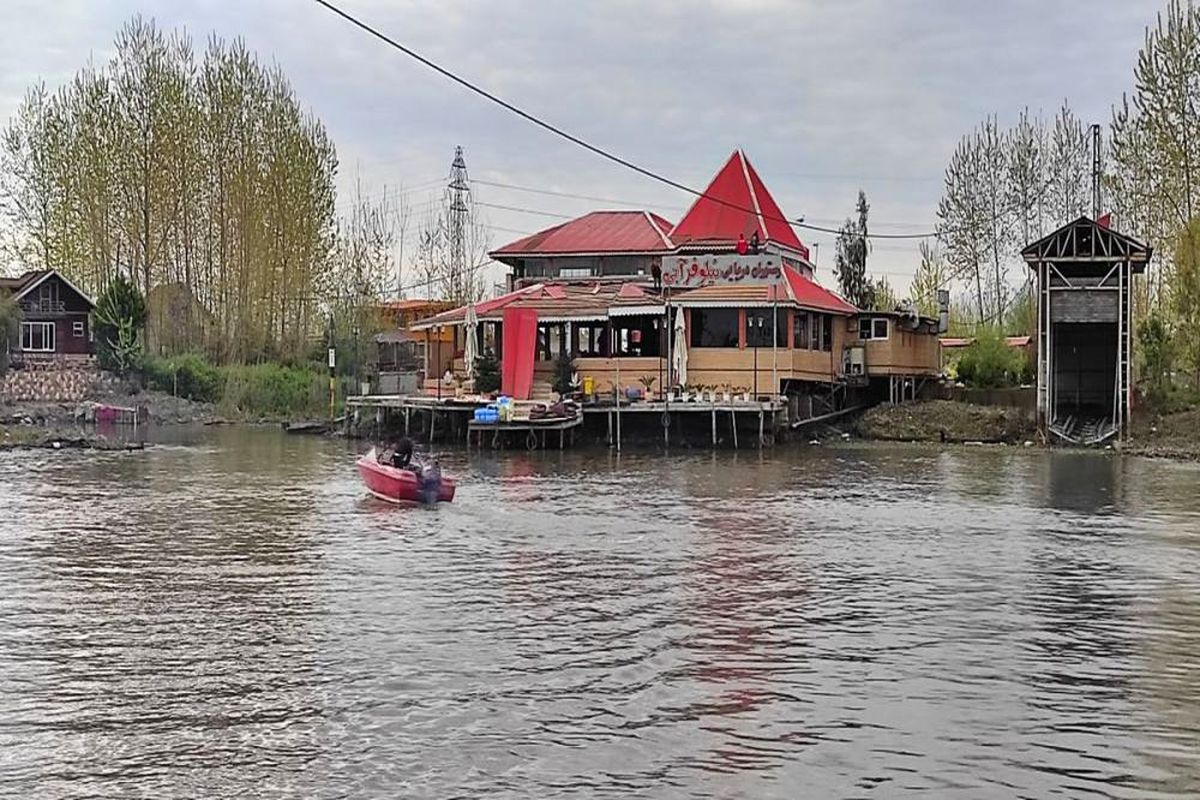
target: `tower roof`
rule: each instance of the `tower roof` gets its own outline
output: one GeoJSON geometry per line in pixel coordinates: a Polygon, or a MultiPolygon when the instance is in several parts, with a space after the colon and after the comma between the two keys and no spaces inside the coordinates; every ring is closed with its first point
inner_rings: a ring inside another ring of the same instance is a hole
{"type": "Polygon", "coordinates": [[[699,244],[734,244],[741,235],[750,240],[756,231],[764,243],[769,242],[791,250],[807,260],[810,253],[795,234],[780,208],[740,148],[732,154],[704,191],[670,232],[670,239],[678,245],[699,244]]]}

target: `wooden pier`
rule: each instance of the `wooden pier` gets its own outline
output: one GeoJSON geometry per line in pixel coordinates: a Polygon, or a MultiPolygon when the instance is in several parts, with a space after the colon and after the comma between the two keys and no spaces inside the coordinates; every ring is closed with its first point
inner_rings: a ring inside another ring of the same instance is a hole
{"type": "MultiPolygon", "coordinates": [[[[708,439],[714,448],[724,439],[723,434],[728,433],[735,448],[745,445],[758,447],[774,445],[777,433],[789,428],[786,401],[723,400],[711,401],[643,401],[587,404],[581,407],[581,413],[574,419],[516,419],[505,422],[481,423],[473,419],[475,409],[487,406],[492,401],[479,398],[379,395],[375,396],[354,396],[347,399],[347,424],[363,422],[363,417],[373,412],[379,425],[399,417],[394,426],[403,430],[405,435],[425,435],[429,441],[458,441],[476,445],[482,447],[490,430],[492,447],[498,447],[522,435],[524,446],[531,450],[552,444],[551,434],[557,431],[560,449],[576,442],[576,432],[590,421],[604,417],[604,429],[592,429],[597,440],[603,430],[605,443],[618,450],[631,439],[631,428],[637,428],[637,440],[643,443],[660,435],[656,432],[647,436],[647,428],[661,431],[661,440],[664,446],[672,445],[672,427],[688,425],[695,436],[698,419],[708,418],[708,439]]],[[[533,405],[527,401],[519,401],[519,407],[533,405]]],[[[683,438],[677,433],[674,437],[677,442],[683,438]]]]}

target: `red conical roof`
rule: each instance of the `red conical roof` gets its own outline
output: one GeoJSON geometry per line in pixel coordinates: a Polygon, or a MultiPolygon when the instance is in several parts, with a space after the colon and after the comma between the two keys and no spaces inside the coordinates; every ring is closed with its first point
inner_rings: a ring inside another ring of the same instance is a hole
{"type": "Polygon", "coordinates": [[[786,220],[783,213],[742,151],[737,149],[730,157],[705,190],[670,233],[670,239],[678,245],[691,242],[734,243],[741,234],[749,241],[757,231],[762,242],[771,242],[793,250],[808,260],[808,249],[800,241],[786,220]]]}

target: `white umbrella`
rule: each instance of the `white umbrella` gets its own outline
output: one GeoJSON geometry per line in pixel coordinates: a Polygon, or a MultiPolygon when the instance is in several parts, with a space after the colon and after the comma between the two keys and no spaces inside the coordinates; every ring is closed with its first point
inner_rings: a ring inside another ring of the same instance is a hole
{"type": "Polygon", "coordinates": [[[682,386],[687,384],[687,342],[685,316],[683,309],[677,309],[674,328],[674,336],[672,362],[676,384],[682,386]]]}
{"type": "Polygon", "coordinates": [[[473,379],[475,372],[475,363],[477,356],[477,333],[478,321],[473,304],[467,307],[465,318],[464,360],[467,379],[473,379]]]}

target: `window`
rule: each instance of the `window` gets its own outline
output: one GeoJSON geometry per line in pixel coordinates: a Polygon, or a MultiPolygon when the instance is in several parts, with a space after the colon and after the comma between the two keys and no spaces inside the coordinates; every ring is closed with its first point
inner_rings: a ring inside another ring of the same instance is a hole
{"type": "Polygon", "coordinates": [[[583,357],[603,357],[603,339],[606,328],[603,323],[579,323],[577,327],[577,355],[583,357]]]}
{"type": "Polygon", "coordinates": [[[72,323],[72,333],[75,338],[83,338],[85,334],[85,324],[81,321],[76,321],[72,323]]]}
{"type": "Polygon", "coordinates": [[[593,277],[594,271],[591,267],[566,267],[559,270],[559,277],[564,279],[593,277]]]}
{"type": "Polygon", "coordinates": [[[691,347],[710,348],[737,348],[739,344],[739,312],[735,309],[693,309],[691,313],[690,336],[691,347]]]}
{"type": "Polygon", "coordinates": [[[23,322],[21,328],[21,348],[27,352],[55,352],[55,324],[51,322],[23,322]]]}
{"type": "Polygon", "coordinates": [[[827,352],[831,352],[833,343],[833,317],[830,315],[822,315],[822,334],[821,349],[827,352]]]}
{"type": "Polygon", "coordinates": [[[822,330],[821,323],[822,315],[813,313],[809,315],[810,323],[810,350],[821,350],[821,334],[822,330]]]}
{"type": "Polygon", "coordinates": [[[565,348],[565,325],[560,323],[538,325],[537,342],[537,361],[554,361],[565,348]]]}
{"type": "Polygon", "coordinates": [[[889,327],[887,318],[873,318],[865,317],[859,319],[859,338],[862,340],[887,340],[889,333],[889,327]]]}
{"type": "Polygon", "coordinates": [[[794,322],[794,336],[793,347],[797,349],[809,349],[810,334],[809,325],[809,316],[807,312],[796,312],[794,322]]]}
{"type": "Polygon", "coordinates": [[[623,317],[613,321],[613,356],[658,357],[663,354],[663,318],[656,315],[623,317]]]}
{"type": "Polygon", "coordinates": [[[778,347],[786,348],[786,318],[781,315],[773,316],[773,310],[748,310],[746,314],[746,323],[747,327],[746,340],[748,347],[771,347],[774,331],[774,340],[778,347]]]}

